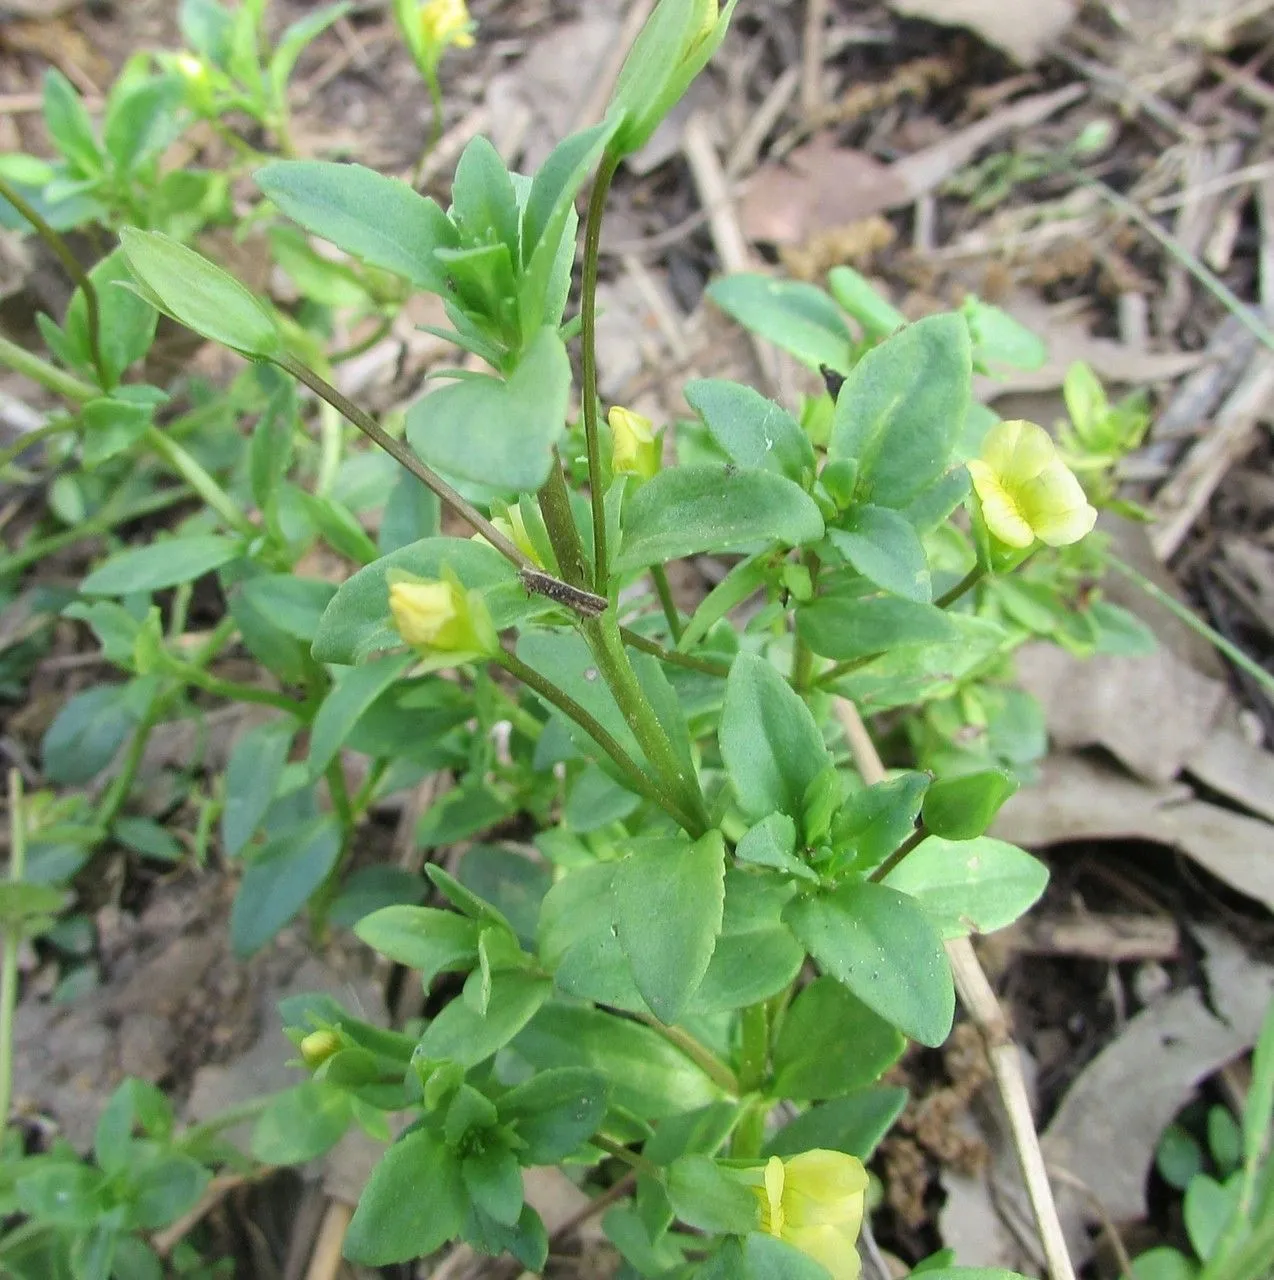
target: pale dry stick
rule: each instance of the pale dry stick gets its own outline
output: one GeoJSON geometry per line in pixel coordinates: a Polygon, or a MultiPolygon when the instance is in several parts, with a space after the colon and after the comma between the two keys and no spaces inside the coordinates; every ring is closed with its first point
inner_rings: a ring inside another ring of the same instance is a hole
{"type": "MultiPolygon", "coordinates": [[[[1009,1034],[1005,1016],[967,937],[948,941],[945,946],[961,1001],[982,1038],[1005,1110],[1049,1270],[1051,1280],[1076,1280],[1046,1170],[1022,1071],[1020,1055],[1009,1034]]],[[[846,698],[835,699],[835,710],[862,778],[869,786],[885,780],[886,770],[856,706],[846,698]]]]}
{"type": "Polygon", "coordinates": [[[245,1184],[259,1179],[263,1172],[258,1170],[250,1174],[225,1174],[215,1176],[209,1183],[195,1205],[174,1222],[151,1237],[150,1244],[155,1253],[162,1259],[167,1258],[177,1244],[197,1226],[232,1191],[245,1184]]]}
{"type": "Polygon", "coordinates": [[[733,180],[754,167],[767,137],[779,122],[793,100],[801,83],[801,70],[796,67],[789,67],[777,78],[763,101],[752,114],[747,126],[738,137],[725,162],[725,173],[733,180]]]}
{"type": "Polygon", "coordinates": [[[1193,186],[1178,192],[1150,199],[1144,204],[1148,212],[1157,213],[1174,209],[1188,203],[1194,199],[1223,193],[1246,183],[1274,177],[1274,161],[1266,161],[1240,168],[1197,182],[1193,186]]]}
{"type": "MultiPolygon", "coordinates": [[[[415,184],[417,189],[424,190],[433,179],[450,167],[471,140],[488,129],[492,123],[492,112],[484,105],[479,105],[465,116],[461,121],[446,132],[429,154],[415,184]]],[[[410,183],[413,175],[409,174],[404,179],[410,183]]]]}
{"type": "MultiPolygon", "coordinates": [[[[686,123],[682,145],[684,154],[691,171],[701,206],[708,210],[711,235],[725,275],[746,272],[753,266],[750,250],[740,224],[728,181],[704,116],[696,111],[686,123]]],[[[767,390],[773,392],[778,380],[778,368],[774,353],[762,339],[749,332],[749,338],[767,390]]]]}
{"type": "Polygon", "coordinates": [[[654,9],[656,0],[633,0],[610,57],[601,70],[591,91],[585,100],[576,120],[576,130],[586,129],[601,122],[609,104],[624,64],[633,45],[654,9]]]}
{"type": "Polygon", "coordinates": [[[1232,465],[1248,453],[1257,443],[1257,425],[1274,400],[1274,355],[1263,351],[1256,356],[1235,390],[1217,411],[1211,428],[1189,451],[1177,472],[1157,495],[1151,511],[1157,519],[1149,538],[1159,560],[1166,562],[1175,555],[1232,465]]]}
{"type": "Polygon", "coordinates": [[[823,76],[825,45],[824,37],[828,12],[828,0],[807,0],[806,19],[804,28],[801,97],[803,112],[808,120],[818,117],[824,105],[823,76]]]}
{"type": "Polygon", "coordinates": [[[1111,1248],[1120,1267],[1121,1276],[1126,1280],[1130,1280],[1135,1274],[1131,1259],[1118,1228],[1110,1217],[1097,1194],[1082,1179],[1059,1166],[1050,1163],[1048,1170],[1052,1177],[1079,1192],[1091,1206],[1110,1242],[1111,1248]]]}
{"type": "Polygon", "coordinates": [[[663,338],[667,349],[674,358],[679,356],[686,350],[686,337],[681,318],[645,265],[637,255],[625,255],[622,260],[624,269],[649,309],[663,338]]]}
{"type": "Polygon", "coordinates": [[[324,1215],[306,1273],[306,1280],[335,1280],[343,1263],[342,1252],[346,1232],[353,1215],[353,1208],[340,1199],[331,1199],[324,1215]]]}

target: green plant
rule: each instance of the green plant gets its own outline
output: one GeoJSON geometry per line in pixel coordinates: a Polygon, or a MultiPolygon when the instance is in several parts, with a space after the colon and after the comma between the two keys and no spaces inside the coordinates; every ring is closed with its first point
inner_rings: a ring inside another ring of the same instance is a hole
{"type": "Polygon", "coordinates": [[[1252,1060],[1252,1079],[1239,1117],[1219,1104],[1198,1112],[1202,1141],[1179,1122],[1169,1127],[1161,1139],[1157,1156],[1157,1168],[1168,1183],[1183,1193],[1182,1215],[1193,1258],[1172,1246],[1161,1246],[1140,1254],[1132,1266],[1137,1280],[1165,1280],[1192,1275],[1200,1280],[1258,1280],[1274,1267],[1274,1168],[1271,1164],[1271,1118],[1274,1113],[1274,1005],[1265,1020],[1252,1060]]]}
{"type": "Polygon", "coordinates": [[[1085,651],[1145,645],[1145,632],[1100,596],[1101,547],[1083,540],[1097,512],[1045,433],[972,404],[972,371],[1044,359],[1039,341],[980,300],[911,325],[843,268],[823,290],[752,276],[714,284],[716,302],[823,373],[828,387],[793,414],[744,385],[704,379],[685,388],[695,420],[675,424],[668,464],[655,425],[598,399],[595,336],[600,234],[610,184],[719,46],[734,8],[711,0],[661,0],[633,49],[603,123],[563,140],[535,175],[512,174],[482,137],[461,155],[448,208],[361,166],[281,160],[255,174],[273,208],[353,261],[327,273],[300,231],[277,228],[297,281],[322,304],[289,317],[161,227],[128,227],[46,339],[57,364],[1,347],[4,357],[77,407],[47,435],[83,462],[84,519],[109,532],[120,491],[190,502],[170,537],[112,548],[65,612],[92,628],[123,683],[92,687],[65,706],[43,744],[46,775],[82,785],[124,748],[123,765],[100,798],[45,796],[30,832],[62,883],[99,841],[185,853],[164,827],[127,810],[149,730],[214,698],[257,703],[278,714],[240,739],[223,778],[186,780],[196,859],[213,841],[241,879],[229,927],[237,949],[250,954],[305,911],[315,938],[346,922],[369,947],[421,976],[431,1016],[392,1030],[371,1025],[324,996],[289,1000],[280,1012],[311,1078],[261,1105],[253,1154],[269,1165],[321,1155],[354,1123],[391,1144],[365,1190],[346,1242],[348,1256],[369,1266],[425,1256],[457,1237],[538,1270],[549,1248],[542,1222],[522,1200],[521,1168],[568,1163],[597,1195],[624,1165],[636,1192],[602,1219],[609,1237],[639,1275],[853,1278],[869,1156],[904,1104],[903,1091],[878,1083],[910,1040],[937,1046],[950,1032],[956,1000],[946,946],[1013,921],[1044,889],[1043,865],[986,831],[1043,746],[1038,716],[1011,684],[1011,652],[1036,635],[1085,651]],[[490,372],[453,371],[398,422],[380,423],[331,384],[320,335],[334,310],[391,312],[410,289],[439,295],[452,328],[441,332],[490,372]],[[415,832],[427,850],[516,823],[534,846],[476,845],[451,872],[348,874],[368,808],[445,768],[458,783],[415,832]],[[150,345],[156,309],[251,363],[226,394],[150,389],[122,377],[150,345]],[[670,593],[667,565],[705,552],[733,559],[729,575],[686,616],[670,593]],[[357,567],[339,586],[297,571],[320,541],[357,567]],[[580,194],[591,180],[578,315],[570,307],[580,194]],[[232,643],[257,660],[260,680],[230,680],[215,664],[232,643]],[[215,584],[225,612],[191,635],[199,582],[215,584]],[[858,713],[877,719],[890,769],[852,731],[858,713]],[[299,385],[320,404],[318,444],[307,441],[299,385]],[[382,451],[347,453],[339,414],[382,451]],[[580,337],[579,421],[568,343],[580,337]],[[376,542],[356,515],[385,506],[376,542]],[[443,536],[443,508],[475,536],[443,536]],[[741,629],[730,614],[746,600],[760,605],[741,629]],[[345,756],[366,758],[352,788],[345,756]]]}

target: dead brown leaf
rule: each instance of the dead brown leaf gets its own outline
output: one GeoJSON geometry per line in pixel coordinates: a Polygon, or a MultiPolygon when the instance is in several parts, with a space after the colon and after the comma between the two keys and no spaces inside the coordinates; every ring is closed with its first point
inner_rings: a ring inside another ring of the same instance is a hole
{"type": "Polygon", "coordinates": [[[905,16],[919,18],[942,25],[967,27],[1024,64],[1036,62],[1052,42],[1061,36],[1074,18],[1077,6],[1075,0],[1035,0],[1029,5],[1006,4],[1001,0],[887,0],[891,9],[905,16]]]}

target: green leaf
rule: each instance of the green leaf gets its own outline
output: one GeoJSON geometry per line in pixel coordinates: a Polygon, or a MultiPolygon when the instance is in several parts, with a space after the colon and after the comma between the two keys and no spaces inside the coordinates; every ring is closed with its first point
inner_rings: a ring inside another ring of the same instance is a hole
{"type": "Polygon", "coordinates": [[[968,326],[974,357],[981,366],[994,374],[996,365],[1031,371],[1042,369],[1048,360],[1048,347],[1042,340],[1002,309],[969,296],[961,309],[968,326]]]}
{"type": "Polygon", "coordinates": [[[491,993],[485,1014],[477,1013],[465,998],[454,998],[429,1025],[419,1043],[418,1054],[427,1059],[454,1061],[467,1068],[481,1063],[501,1049],[522,1030],[551,994],[552,985],[549,980],[529,973],[511,971],[494,974],[491,983],[491,993]]]}
{"type": "Polygon", "coordinates": [[[253,499],[262,510],[268,510],[291,465],[296,431],[299,422],[298,401],[295,384],[291,379],[284,379],[280,372],[280,382],[273,391],[253,430],[249,451],[249,473],[253,499]]]}
{"type": "Polygon", "coordinates": [[[254,358],[271,360],[283,354],[283,340],[271,310],[235,278],[199,254],[160,233],[125,227],[121,233],[121,244],[130,269],[150,303],[200,335],[254,358]]]}
{"type": "Polygon", "coordinates": [[[313,893],[323,884],[339,857],[343,838],[339,823],[330,816],[322,816],[271,841],[251,857],[236,895],[230,918],[230,939],[235,952],[241,956],[249,956],[259,950],[302,910],[313,893]]]}
{"type": "Polygon", "coordinates": [[[458,1161],[437,1134],[425,1129],[413,1129],[391,1146],[373,1170],[345,1236],[344,1254],[350,1261],[366,1266],[387,1266],[429,1256],[459,1232],[468,1202],[458,1161]]]}
{"type": "Polygon", "coordinates": [[[1156,1166],[1160,1174],[1169,1185],[1184,1193],[1194,1177],[1202,1171],[1204,1162],[1203,1151],[1194,1137],[1181,1125],[1174,1123],[1167,1126],[1161,1135],[1156,1150],[1156,1166]]]}
{"type": "Polygon", "coordinates": [[[144,857],[160,861],[175,863],[182,860],[184,852],[182,844],[161,824],[150,819],[139,817],[124,817],[116,820],[112,827],[112,835],[123,846],[144,857]]]}
{"type": "Polygon", "coordinates": [[[861,505],[845,514],[839,529],[829,529],[828,536],[833,545],[861,575],[882,589],[910,601],[927,604],[932,601],[932,585],[927,556],[916,529],[903,515],[884,507],[861,505]]]}
{"type": "Polygon", "coordinates": [[[180,1217],[195,1204],[211,1180],[211,1172],[190,1156],[164,1152],[139,1168],[135,1165],[130,1169],[131,1197],[127,1219],[129,1225],[142,1230],[153,1231],[168,1225],[180,1217]]]}
{"type": "Polygon", "coordinates": [[[304,578],[289,574],[263,574],[247,580],[243,586],[244,595],[253,606],[269,615],[272,621],[279,629],[307,643],[313,640],[324,612],[336,593],[336,585],[324,580],[304,578]]]}
{"type": "Polygon", "coordinates": [[[663,470],[626,499],[622,515],[623,542],[614,567],[621,573],[701,553],[733,551],[754,544],[795,546],[817,541],[824,533],[823,519],[815,503],[798,485],[769,471],[724,468],[711,464],[697,464],[663,470]]]}
{"type": "Polygon", "coordinates": [[[750,828],[736,844],[735,853],[736,861],[771,868],[802,879],[817,883],[818,875],[796,855],[796,824],[787,813],[773,813],[750,828]]]}
{"type": "Polygon", "coordinates": [[[488,1143],[465,1157],[462,1162],[462,1176],[467,1190],[475,1207],[499,1224],[507,1228],[516,1224],[523,1210],[523,1184],[517,1159],[508,1148],[494,1143],[488,1143]]]}
{"type": "Polygon", "coordinates": [[[382,555],[387,555],[421,540],[435,537],[439,534],[441,525],[441,502],[422,482],[406,471],[402,471],[394,484],[383,512],[378,537],[378,546],[382,555]]]}
{"type": "Polygon", "coordinates": [[[1133,1261],[1132,1272],[1135,1280],[1195,1280],[1199,1273],[1198,1265],[1175,1248],[1167,1246],[1160,1246],[1142,1253],[1133,1261]]]}
{"type": "Polygon", "coordinates": [[[352,1099],[345,1090],[318,1080],[310,1080],[274,1096],[258,1120],[252,1135],[251,1146],[253,1158],[267,1165],[286,1165],[301,1164],[316,1158],[332,1148],[345,1134],[353,1119],[352,1099]]]}
{"type": "Polygon", "coordinates": [[[728,1176],[712,1157],[691,1153],[676,1160],[667,1169],[667,1194],[677,1218],[690,1226],[709,1233],[743,1235],[758,1228],[761,1205],[756,1196],[738,1181],[728,1176]]]}
{"type": "Polygon", "coordinates": [[[1212,1258],[1237,1207],[1241,1188],[1241,1176],[1232,1177],[1223,1184],[1205,1174],[1201,1173],[1192,1178],[1185,1192],[1183,1204],[1183,1217],[1191,1245],[1200,1259],[1206,1263],[1212,1258]]]}
{"type": "Polygon", "coordinates": [[[20,930],[31,920],[52,915],[58,912],[69,900],[66,892],[58,887],[14,881],[2,881],[0,885],[0,931],[20,930]]]}
{"type": "Polygon", "coordinates": [[[45,125],[56,147],[80,174],[91,177],[103,173],[103,157],[91,119],[78,92],[60,71],[51,68],[45,71],[43,82],[43,115],[45,125]]]}
{"type": "Polygon", "coordinates": [[[273,801],[289,757],[296,727],[290,720],[278,720],[257,726],[245,733],[234,746],[226,766],[224,802],[220,827],[223,850],[227,857],[236,857],[256,833],[273,801]]]}
{"type": "Polygon", "coordinates": [[[513,1126],[525,1146],[520,1155],[525,1165],[551,1165],[561,1162],[576,1151],[600,1126],[605,1115],[609,1094],[608,1082],[599,1072],[579,1068],[563,1068],[542,1072],[502,1096],[498,1103],[500,1122],[513,1126]]]}
{"type": "Polygon", "coordinates": [[[296,63],[306,46],[350,9],[349,0],[341,0],[290,24],[281,35],[269,62],[269,78],[276,99],[285,103],[288,83],[296,63]]]}
{"type": "Polygon", "coordinates": [[[989,828],[1000,808],[1019,789],[1016,779],[1002,770],[988,769],[953,777],[937,779],[929,788],[925,796],[922,813],[925,826],[934,835],[950,841],[968,841],[980,836],[989,828]]]}
{"type": "Polygon", "coordinates": [[[861,274],[846,266],[836,266],[828,273],[828,287],[839,305],[861,326],[865,336],[873,341],[879,341],[906,324],[906,317],[889,303],[861,274]]]}
{"type": "Polygon", "coordinates": [[[279,161],[260,169],[254,177],[261,190],[286,216],[370,266],[378,267],[404,278],[420,288],[443,295],[447,289],[446,274],[434,256],[435,249],[459,247],[459,233],[434,200],[419,195],[406,183],[380,174],[363,166],[309,161],[279,161]]]}
{"type": "Polygon", "coordinates": [[[613,1104],[648,1119],[677,1114],[719,1100],[719,1092],[697,1066],[655,1032],[631,1020],[613,1016],[599,1009],[555,1003],[545,1005],[517,1038],[512,1047],[525,1060],[540,1070],[562,1067],[593,1068],[611,1082],[613,1104]]]}
{"type": "Polygon", "coordinates": [[[321,662],[352,665],[379,651],[403,644],[390,622],[387,575],[391,569],[428,581],[440,578],[444,566],[454,572],[465,588],[480,590],[497,630],[505,629],[543,609],[543,602],[531,602],[511,564],[490,546],[461,538],[439,537],[422,540],[382,557],[344,581],[323,615],[313,642],[313,656],[321,662]]]}
{"type": "Polygon", "coordinates": [[[749,654],[740,654],[733,662],[728,680],[719,733],[722,757],[742,811],[754,821],[779,811],[801,821],[807,787],[830,765],[830,757],[810,710],[768,660],[749,654]]]}
{"type": "Polygon", "coordinates": [[[856,871],[864,872],[876,866],[913,834],[929,779],[927,774],[910,771],[857,792],[847,800],[833,821],[832,841],[838,856],[838,866],[851,864],[856,871]]]}
{"type": "Polygon", "coordinates": [[[553,451],[565,432],[572,376],[564,344],[554,329],[544,327],[533,337],[508,380],[484,376],[467,377],[420,399],[407,413],[407,437],[413,449],[428,464],[449,475],[505,491],[537,490],[546,480],[553,462],[553,451]]]}
{"type": "Polygon", "coordinates": [[[847,379],[838,396],[829,458],[852,458],[859,463],[858,487],[863,500],[879,506],[902,508],[948,469],[971,402],[971,358],[967,327],[959,316],[947,314],[926,318],[900,331],[866,354],[847,379]]]}
{"type": "Polygon", "coordinates": [[[878,1144],[890,1130],[905,1106],[908,1096],[906,1088],[893,1085],[862,1089],[843,1097],[812,1107],[779,1129],[764,1147],[762,1155],[793,1156],[814,1148],[821,1148],[845,1152],[865,1161],[870,1158],[878,1144]]]}
{"type": "Polygon", "coordinates": [[[847,373],[851,369],[853,339],[836,305],[824,291],[812,285],[755,274],[737,274],[713,282],[706,291],[714,303],[746,328],[786,350],[816,371],[824,364],[841,373],[847,373]]]}
{"type": "Polygon", "coordinates": [[[427,988],[439,973],[447,971],[466,971],[478,962],[479,925],[473,920],[449,911],[410,905],[394,905],[377,910],[359,920],[354,927],[355,934],[369,947],[397,963],[421,973],[423,985],[427,988]]]}
{"type": "Polygon", "coordinates": [[[742,467],[775,471],[800,484],[815,469],[814,449],[801,427],[785,410],[750,387],[723,380],[698,380],[687,385],[684,394],[688,403],[703,420],[712,436],[733,462],[742,467]]]}
{"type": "Polygon", "coordinates": [[[316,716],[311,731],[308,765],[312,778],[320,777],[336,757],[358,720],[380,695],[405,673],[415,660],[411,654],[401,654],[378,659],[362,666],[349,668],[339,675],[337,682],[325,698],[316,716]]]}
{"type": "Polygon", "coordinates": [[[616,868],[612,884],[613,922],[637,986],[653,1013],[663,1022],[675,1024],[706,972],[721,928],[724,899],[725,847],[720,831],[712,831],[693,844],[684,838],[639,840],[616,868]]]}
{"type": "Polygon", "coordinates": [[[43,738],[41,748],[43,771],[48,781],[65,786],[77,786],[88,782],[109,765],[120,748],[140,722],[144,710],[137,685],[101,685],[75,695],[62,706],[43,738]]]}
{"type": "Polygon", "coordinates": [[[838,1097],[874,1083],[902,1054],[906,1042],[892,1024],[876,1014],[833,977],[819,977],[801,991],[786,1014],[773,1048],[774,1081],[771,1089],[776,1096],[804,1101],[838,1097]],[[853,1045],[853,1053],[844,1052],[847,1045],[853,1045]]]}
{"type": "Polygon", "coordinates": [[[493,144],[484,135],[476,135],[465,147],[457,164],[453,180],[451,218],[459,231],[462,245],[486,245],[494,239],[507,247],[511,262],[520,261],[519,228],[519,210],[511,177],[493,144]]]}
{"type": "Polygon", "coordinates": [[[104,144],[119,174],[128,175],[160,155],[180,134],[185,124],[181,108],[185,90],[180,78],[174,75],[153,77],[130,84],[119,82],[110,94],[103,129],[104,144]]]}
{"type": "Polygon", "coordinates": [[[130,448],[144,435],[152,420],[153,410],[113,398],[99,398],[86,403],[80,413],[80,423],[83,430],[82,453],[85,467],[95,467],[130,448]]]}
{"type": "MultiPolygon", "coordinates": [[[[97,293],[99,308],[99,346],[110,387],[115,387],[124,372],[148,353],[159,321],[155,309],[132,290],[132,278],[124,254],[117,249],[97,264],[88,275],[97,293]]],[[[87,305],[82,290],[77,289],[67,310],[65,325],[67,334],[75,343],[82,367],[95,370],[88,336],[87,305]]]]}
{"type": "Polygon", "coordinates": [[[768,1234],[753,1232],[744,1241],[747,1280],[830,1280],[829,1272],[820,1264],[784,1241],[768,1234]]]}
{"type": "Polygon", "coordinates": [[[321,537],[340,555],[365,567],[377,559],[377,547],[355,517],[344,505],[329,497],[297,490],[299,503],[321,537]]]}
{"type": "Polygon", "coordinates": [[[799,609],[797,615],[797,633],[815,654],[838,661],[851,660],[908,646],[950,642],[956,633],[950,616],[935,606],[893,596],[854,596],[843,592],[819,597],[799,609]]]}
{"type": "Polygon", "coordinates": [[[847,883],[833,892],[796,899],[785,912],[786,922],[823,970],[840,981],[867,1006],[911,1038],[932,1047],[940,1045],[949,1033],[954,1015],[954,985],[939,933],[923,909],[907,896],[878,883],[847,883]]]}
{"type": "Polygon", "coordinates": [[[81,593],[88,595],[122,596],[143,592],[152,592],[194,581],[243,555],[243,546],[238,540],[218,535],[209,534],[170,538],[118,553],[101,565],[80,584],[81,593]]]}

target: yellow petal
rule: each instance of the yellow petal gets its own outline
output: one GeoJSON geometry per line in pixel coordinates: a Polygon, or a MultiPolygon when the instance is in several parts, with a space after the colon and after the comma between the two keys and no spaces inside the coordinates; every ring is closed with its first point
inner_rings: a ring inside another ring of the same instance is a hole
{"type": "Polygon", "coordinates": [[[785,1171],[783,1162],[778,1156],[772,1156],[765,1167],[764,1177],[766,1202],[763,1208],[762,1219],[763,1229],[773,1236],[780,1237],[784,1235],[784,1220],[783,1197],[785,1181],[785,1171]]]}
{"type": "Polygon", "coordinates": [[[452,587],[446,582],[415,582],[400,581],[390,584],[389,605],[395,628],[406,643],[414,647],[434,646],[443,635],[448,625],[456,620],[459,610],[452,587]]]}
{"type": "Polygon", "coordinates": [[[1012,494],[1004,484],[999,474],[984,460],[971,460],[967,465],[986,525],[993,536],[1009,546],[1022,549],[1030,547],[1035,542],[1035,532],[1012,494]]]}
{"type": "Polygon", "coordinates": [[[785,1223],[796,1228],[833,1225],[849,1230],[855,1238],[862,1219],[865,1193],[869,1184],[865,1168],[857,1158],[841,1152],[814,1149],[786,1161],[783,1206],[785,1223]]]}
{"type": "Polygon", "coordinates": [[[850,1235],[833,1226],[791,1228],[784,1233],[784,1240],[790,1245],[822,1265],[830,1274],[833,1280],[857,1280],[861,1272],[861,1262],[855,1246],[856,1235],[850,1235]]]}
{"type": "Polygon", "coordinates": [[[1062,546],[1078,541],[1091,531],[1097,519],[1097,512],[1089,503],[1081,484],[1071,471],[1059,459],[1023,489],[1021,500],[1036,535],[1049,546],[1062,546]]]}
{"type": "Polygon", "coordinates": [[[1050,436],[1041,426],[1022,420],[1014,420],[995,424],[984,438],[980,459],[998,475],[1006,486],[1011,487],[1033,479],[1056,459],[1056,448],[1050,436]]]}

